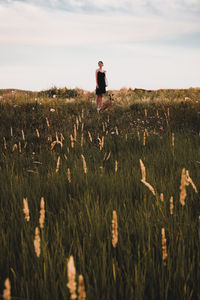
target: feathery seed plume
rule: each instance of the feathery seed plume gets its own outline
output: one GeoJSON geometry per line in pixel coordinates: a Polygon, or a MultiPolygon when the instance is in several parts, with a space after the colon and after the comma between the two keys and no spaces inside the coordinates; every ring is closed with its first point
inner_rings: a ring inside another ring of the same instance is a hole
{"type": "Polygon", "coordinates": [[[161,202],[164,202],[164,196],[162,192],[160,195],[160,198],[161,202]]]}
{"type": "Polygon", "coordinates": [[[115,210],[113,212],[112,227],[112,244],[114,248],[116,248],[118,240],[118,229],[117,214],[115,210]]]}
{"type": "Polygon", "coordinates": [[[146,172],[144,164],[142,160],[141,159],[139,160],[141,169],[142,179],[144,181],[146,181],[146,172]]]}
{"type": "Polygon", "coordinates": [[[68,179],[68,182],[71,183],[71,177],[70,168],[68,168],[68,177],[67,175],[68,179]]]}
{"type": "Polygon", "coordinates": [[[84,173],[87,174],[87,167],[84,155],[82,154],[81,154],[83,166],[84,173]]]}
{"type": "Polygon", "coordinates": [[[88,135],[91,143],[93,141],[92,138],[91,134],[88,130],[88,135]]]}
{"type": "Polygon", "coordinates": [[[147,182],[143,180],[140,181],[144,184],[144,185],[148,187],[148,188],[152,193],[155,197],[155,191],[153,187],[151,186],[153,185],[151,185],[147,182]]]}
{"type": "Polygon", "coordinates": [[[162,258],[165,264],[167,257],[167,247],[166,243],[165,230],[164,228],[161,229],[162,241],[162,258]]]}
{"type": "Polygon", "coordinates": [[[40,210],[40,216],[39,220],[40,228],[42,229],[44,228],[45,214],[45,206],[44,197],[41,197],[40,210]]]}
{"type": "Polygon", "coordinates": [[[46,118],[46,122],[48,129],[50,126],[49,121],[47,117],[46,118]]]}
{"type": "Polygon", "coordinates": [[[78,291],[79,295],[78,296],[78,300],[85,300],[86,298],[86,294],[85,289],[84,280],[82,275],[79,275],[78,281],[79,283],[78,287],[78,291]]]}
{"type": "Polygon", "coordinates": [[[185,204],[185,199],[187,194],[186,191],[186,172],[185,168],[182,169],[181,180],[180,191],[180,195],[179,200],[182,206],[186,205],[185,204]]]}
{"type": "Polygon", "coordinates": [[[173,215],[173,211],[174,207],[173,202],[173,196],[171,196],[170,201],[170,214],[173,215]]]}
{"type": "Polygon", "coordinates": [[[38,138],[40,137],[39,131],[40,130],[36,129],[36,133],[38,138]]]}
{"type": "Polygon", "coordinates": [[[7,278],[4,283],[5,289],[3,291],[3,296],[2,296],[4,300],[10,300],[11,298],[11,284],[9,278],[7,278]]]}
{"type": "Polygon", "coordinates": [[[69,288],[70,294],[70,299],[75,299],[77,298],[76,291],[76,279],[75,281],[76,274],[76,270],[75,268],[73,256],[70,256],[69,260],[68,261],[68,280],[67,287],[69,288]]]}
{"type": "Polygon", "coordinates": [[[117,172],[118,168],[118,163],[116,159],[115,161],[115,172],[117,172]]]}
{"type": "Polygon", "coordinates": [[[21,132],[22,134],[22,138],[24,142],[25,140],[25,136],[23,128],[21,132]]]}
{"type": "Polygon", "coordinates": [[[72,148],[74,148],[74,140],[72,135],[70,135],[71,145],[72,148]]]}
{"type": "Polygon", "coordinates": [[[23,202],[24,206],[23,211],[24,212],[26,221],[28,222],[30,219],[29,211],[28,200],[27,198],[23,198],[23,202]]]}
{"type": "Polygon", "coordinates": [[[41,250],[40,247],[40,234],[39,229],[37,226],[35,229],[35,235],[34,244],[35,252],[38,258],[40,255],[41,250]]]}
{"type": "Polygon", "coordinates": [[[4,149],[7,149],[7,145],[5,137],[3,137],[4,147],[4,149]]]}
{"type": "Polygon", "coordinates": [[[56,173],[59,171],[60,163],[60,155],[57,160],[56,173]]]}
{"type": "Polygon", "coordinates": [[[186,170],[186,185],[187,185],[191,184],[195,192],[198,193],[196,186],[192,180],[189,174],[189,172],[190,171],[186,170]]]}

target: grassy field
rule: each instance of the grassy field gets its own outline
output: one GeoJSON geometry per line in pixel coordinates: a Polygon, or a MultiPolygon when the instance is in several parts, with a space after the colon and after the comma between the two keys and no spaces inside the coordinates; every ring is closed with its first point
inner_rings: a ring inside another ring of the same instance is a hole
{"type": "Polygon", "coordinates": [[[173,299],[200,299],[200,134],[200,89],[151,91],[122,89],[114,92],[115,103],[112,108],[97,117],[94,94],[81,92],[67,94],[66,90],[56,94],[56,98],[50,93],[35,93],[19,91],[0,91],[0,273],[0,294],[3,295],[5,279],[10,278],[12,299],[47,300],[70,299],[70,292],[68,286],[68,258],[73,255],[76,271],[75,279],[78,284],[78,275],[83,274],[87,300],[134,299],[138,300],[173,299]],[[112,244],[112,225],[113,211],[116,211],[118,223],[118,241],[115,249],[112,244]],[[44,197],[45,209],[44,228],[40,228],[39,222],[41,197],[44,197]],[[34,249],[35,227],[39,228],[40,242],[40,252],[38,257],[34,249]],[[186,190],[185,206],[180,201],[181,173],[184,168],[189,171],[189,176],[182,176],[182,196],[186,190]],[[23,199],[27,197],[30,214],[30,221],[25,220],[23,199]],[[142,181],[141,160],[146,168],[146,181],[152,186],[153,192],[142,181]]]}

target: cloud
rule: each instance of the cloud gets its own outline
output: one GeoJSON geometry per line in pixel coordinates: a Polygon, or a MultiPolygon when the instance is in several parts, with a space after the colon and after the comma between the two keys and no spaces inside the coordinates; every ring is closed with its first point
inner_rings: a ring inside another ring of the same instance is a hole
{"type": "MultiPolygon", "coordinates": [[[[90,14],[85,14],[78,12],[68,12],[60,10],[49,10],[30,4],[19,2],[12,3],[12,10],[10,6],[4,6],[0,5],[0,16],[1,20],[0,31],[0,44],[13,45],[38,45],[61,46],[105,44],[132,43],[146,42],[150,41],[171,39],[175,39],[179,36],[200,32],[200,23],[182,20],[171,20],[158,16],[135,16],[120,14],[112,14],[100,15],[96,13],[90,14]]],[[[79,0],[70,0],[74,2],[79,3],[79,0]]],[[[118,0],[118,5],[121,5],[121,0],[118,0]]],[[[52,4],[57,1],[51,0],[52,4]]]]}

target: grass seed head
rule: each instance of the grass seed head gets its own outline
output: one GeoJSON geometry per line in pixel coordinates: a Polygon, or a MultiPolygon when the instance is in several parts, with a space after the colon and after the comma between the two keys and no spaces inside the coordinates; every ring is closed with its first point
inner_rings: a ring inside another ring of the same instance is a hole
{"type": "Polygon", "coordinates": [[[28,223],[30,219],[29,211],[28,200],[27,198],[23,198],[23,202],[24,206],[23,211],[25,215],[25,219],[28,223]]]}
{"type": "Polygon", "coordinates": [[[171,196],[170,201],[170,214],[173,215],[174,206],[173,203],[173,196],[171,196]]]}
{"type": "Polygon", "coordinates": [[[164,228],[161,229],[162,241],[162,258],[164,262],[166,261],[167,257],[167,247],[166,243],[165,230],[164,228]]]}
{"type": "Polygon", "coordinates": [[[41,198],[40,209],[40,216],[39,220],[40,228],[42,229],[44,228],[45,214],[45,204],[44,197],[41,198]]]}
{"type": "Polygon", "coordinates": [[[68,261],[68,280],[67,287],[69,288],[70,294],[70,299],[75,299],[77,298],[76,291],[76,270],[75,268],[73,256],[70,256],[69,260],[68,261]]]}
{"type": "Polygon", "coordinates": [[[68,168],[67,173],[68,182],[71,183],[71,177],[70,168],[68,168]]]}
{"type": "Polygon", "coordinates": [[[56,173],[59,171],[60,165],[60,155],[57,160],[56,173]]]}
{"type": "Polygon", "coordinates": [[[186,172],[185,168],[182,169],[181,180],[180,191],[180,195],[179,200],[182,206],[186,205],[185,204],[185,199],[187,194],[186,191],[186,172]]]}
{"type": "Polygon", "coordinates": [[[84,173],[87,174],[87,167],[84,155],[82,154],[81,154],[83,166],[84,173]]]}
{"type": "Polygon", "coordinates": [[[115,210],[113,212],[112,227],[112,244],[114,248],[116,248],[118,241],[118,227],[117,214],[115,210]]]}
{"type": "Polygon", "coordinates": [[[37,226],[35,229],[35,233],[34,246],[35,252],[38,258],[40,255],[41,250],[40,247],[40,234],[39,229],[37,226]]]}
{"type": "Polygon", "coordinates": [[[7,278],[4,283],[5,289],[3,291],[3,300],[11,300],[11,284],[9,278],[7,278]]]}
{"type": "Polygon", "coordinates": [[[142,160],[141,159],[139,160],[141,169],[142,180],[145,181],[146,181],[146,172],[144,164],[142,160]]]}
{"type": "Polygon", "coordinates": [[[86,294],[85,289],[84,280],[82,275],[79,275],[78,281],[79,283],[78,287],[78,291],[79,295],[78,296],[78,300],[85,300],[86,298],[86,294]]]}

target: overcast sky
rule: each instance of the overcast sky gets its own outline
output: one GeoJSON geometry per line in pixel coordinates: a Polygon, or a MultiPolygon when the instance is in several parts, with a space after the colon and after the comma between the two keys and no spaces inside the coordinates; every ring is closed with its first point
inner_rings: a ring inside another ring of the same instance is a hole
{"type": "Polygon", "coordinates": [[[88,90],[95,90],[95,72],[98,60],[103,60],[104,67],[107,71],[109,85],[109,89],[119,89],[125,87],[153,89],[164,88],[184,88],[200,86],[200,0],[26,0],[0,0],[0,88],[15,88],[37,90],[46,89],[53,86],[73,88],[78,87],[88,90]]]}

